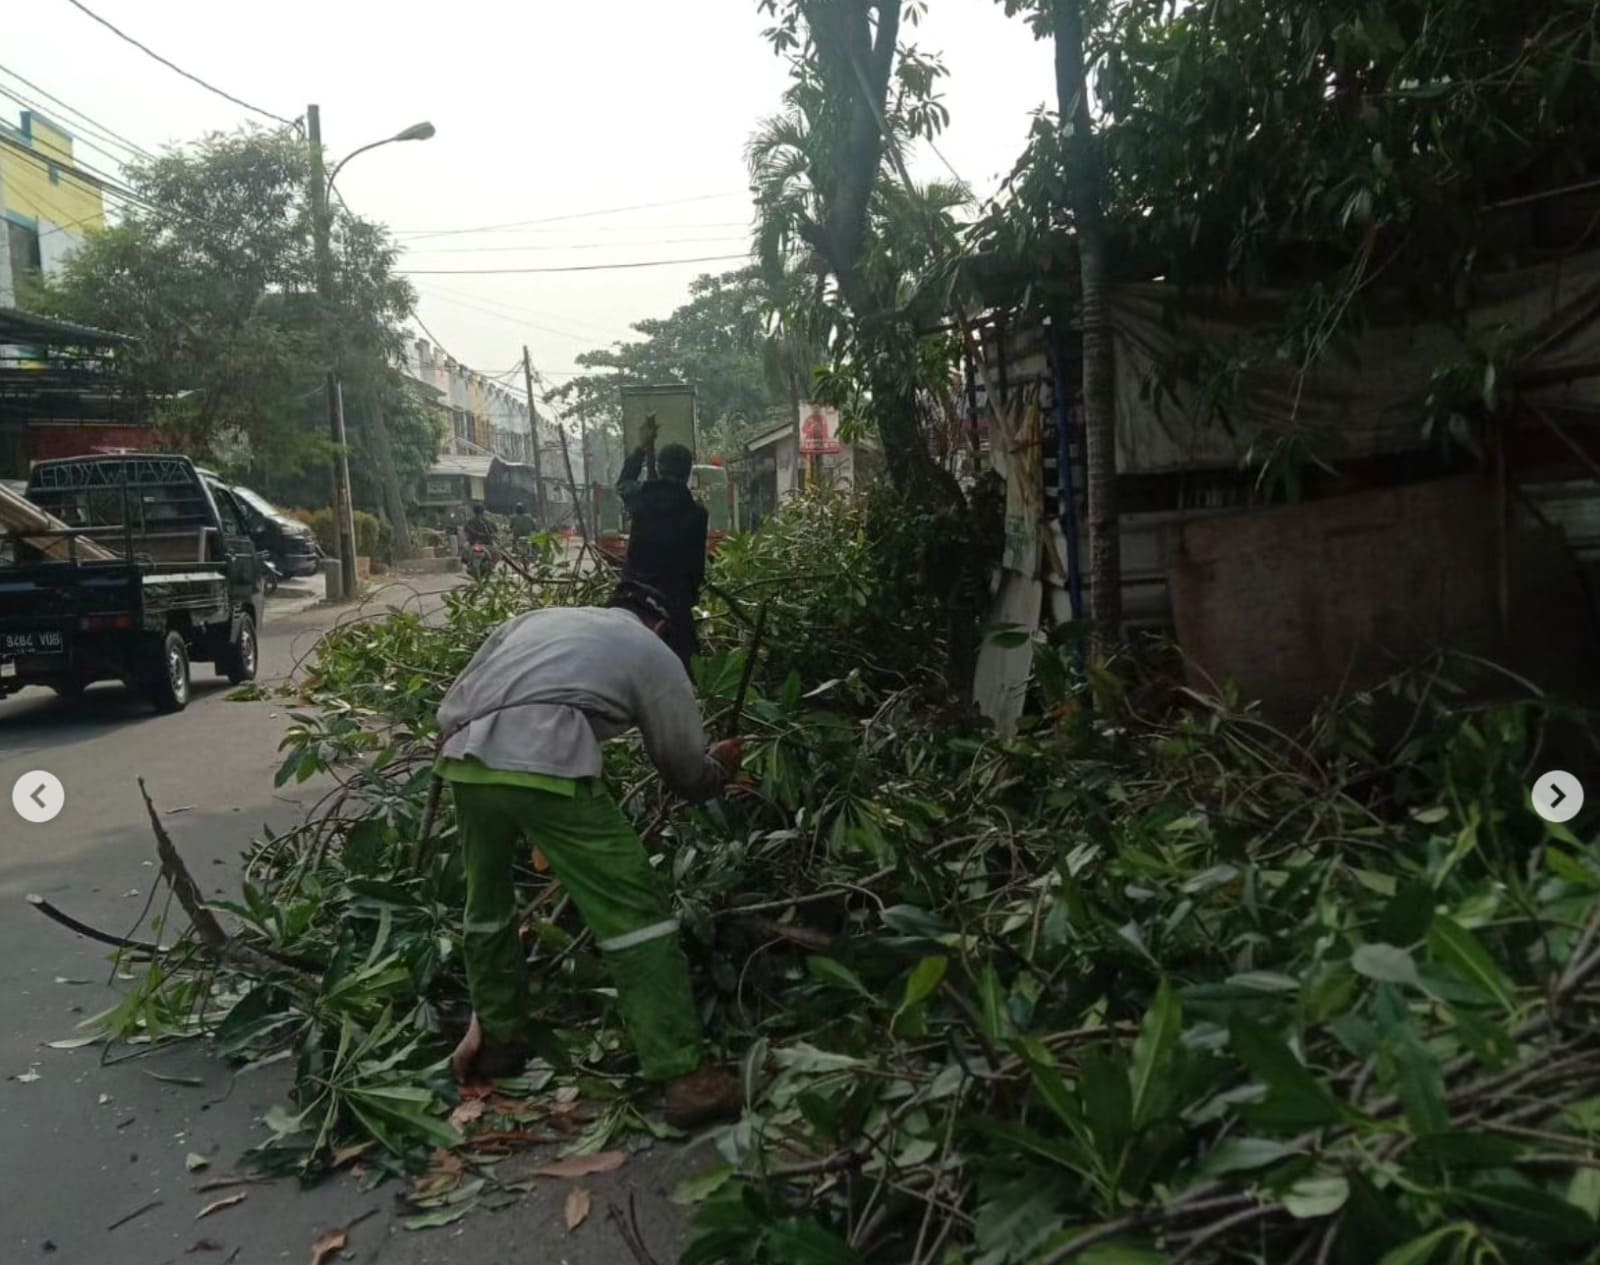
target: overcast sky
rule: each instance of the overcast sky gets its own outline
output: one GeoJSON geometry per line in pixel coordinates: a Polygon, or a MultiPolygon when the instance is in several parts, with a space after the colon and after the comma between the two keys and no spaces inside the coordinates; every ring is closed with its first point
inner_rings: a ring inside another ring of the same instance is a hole
{"type": "MultiPolygon", "coordinates": [[[[757,121],[778,106],[786,70],[759,36],[765,23],[754,0],[543,0],[513,5],[467,0],[426,4],[364,0],[283,0],[245,5],[207,0],[83,0],[89,8],[179,66],[252,105],[293,120],[314,100],[322,109],[324,139],[332,159],[423,119],[438,127],[428,142],[389,146],[354,160],[338,183],[356,213],[389,224],[408,246],[401,269],[515,268],[743,254],[749,246],[744,146],[757,121]],[[533,220],[546,222],[491,232],[483,227],[533,220]]],[[[125,154],[14,78],[17,74],[131,142],[152,150],[261,118],[168,70],[63,0],[32,0],[0,40],[0,110],[14,123],[24,96],[78,135],[83,163],[114,172],[113,160],[85,143],[125,154]]],[[[635,270],[547,274],[414,276],[422,318],[451,354],[488,373],[512,366],[526,340],[536,365],[556,384],[574,371],[574,355],[628,335],[630,322],[671,312],[696,274],[738,266],[733,261],[635,270]]],[[[945,100],[954,117],[938,147],[979,194],[990,193],[1025,143],[1030,112],[1052,95],[1050,52],[991,0],[929,0],[929,19],[909,37],[946,60],[945,100]]],[[[943,164],[926,152],[912,163],[917,176],[942,175],[943,164]]]]}

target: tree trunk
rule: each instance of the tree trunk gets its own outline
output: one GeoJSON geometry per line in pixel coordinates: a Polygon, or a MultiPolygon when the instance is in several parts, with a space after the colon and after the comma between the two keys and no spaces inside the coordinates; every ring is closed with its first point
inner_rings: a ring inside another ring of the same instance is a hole
{"type": "Polygon", "coordinates": [[[1113,341],[1105,307],[1109,249],[1101,205],[1101,173],[1094,145],[1086,79],[1084,47],[1083,0],[1052,0],[1055,38],[1055,69],[1066,173],[1080,261],[1084,399],[1087,482],[1091,635],[1096,652],[1101,654],[1120,637],[1122,621],[1119,518],[1115,448],[1115,402],[1113,341]]]}
{"type": "Polygon", "coordinates": [[[369,398],[367,410],[367,429],[378,470],[385,510],[391,525],[391,547],[393,558],[398,560],[411,557],[412,551],[403,492],[394,462],[389,433],[381,405],[378,401],[369,398]]]}

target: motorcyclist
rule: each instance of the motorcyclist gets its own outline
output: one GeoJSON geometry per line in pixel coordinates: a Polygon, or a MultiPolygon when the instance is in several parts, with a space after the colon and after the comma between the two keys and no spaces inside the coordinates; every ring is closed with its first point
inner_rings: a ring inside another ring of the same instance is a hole
{"type": "Polygon", "coordinates": [[[471,514],[464,527],[465,543],[469,545],[479,543],[491,548],[495,545],[496,532],[493,524],[488,520],[483,503],[474,503],[471,514]]]}
{"type": "Polygon", "coordinates": [[[517,542],[524,544],[537,530],[535,519],[529,514],[525,503],[519,501],[515,505],[510,524],[513,537],[517,542]]]}

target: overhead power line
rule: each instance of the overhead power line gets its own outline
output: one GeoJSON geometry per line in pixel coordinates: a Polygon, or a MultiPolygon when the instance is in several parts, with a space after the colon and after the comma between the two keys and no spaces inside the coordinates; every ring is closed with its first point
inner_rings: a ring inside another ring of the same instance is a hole
{"type": "Polygon", "coordinates": [[[749,240],[746,235],[722,235],[680,238],[666,238],[650,240],[579,243],[545,243],[517,246],[504,246],[419,248],[405,247],[409,252],[418,254],[447,253],[511,253],[524,251],[579,250],[608,249],[618,247],[657,246],[672,244],[723,244],[749,240]]]}
{"type": "Polygon", "coordinates": [[[148,159],[155,159],[154,154],[80,110],[70,105],[5,65],[0,64],[1,71],[68,114],[83,122],[74,124],[71,118],[64,120],[80,130],[87,131],[92,128],[91,133],[112,144],[119,144],[131,152],[148,159]]]}
{"type": "Polygon", "coordinates": [[[496,231],[625,213],[637,210],[650,209],[737,197],[748,197],[747,189],[734,192],[698,195],[689,197],[565,214],[477,227],[442,230],[397,230],[396,236],[416,239],[496,231]]]}
{"type": "Polygon", "coordinates": [[[538,321],[560,321],[572,330],[587,333],[608,340],[633,337],[633,330],[621,330],[573,319],[569,316],[535,309],[498,298],[492,298],[451,288],[439,282],[428,282],[429,292],[450,296],[458,300],[475,302],[509,316],[528,317],[538,321]]]}
{"type": "Polygon", "coordinates": [[[740,260],[749,261],[750,255],[740,254],[639,261],[621,263],[492,269],[423,269],[399,270],[399,275],[509,275],[624,270],[740,260]]]}
{"type": "MultiPolygon", "coordinates": [[[[128,161],[127,156],[107,149],[91,140],[87,134],[78,134],[73,137],[75,148],[80,145],[101,155],[120,165],[128,161]]],[[[34,102],[18,94],[7,86],[0,84],[0,96],[5,98],[37,114],[44,115],[49,112],[42,109],[34,102]]]]}
{"type": "MultiPolygon", "coordinates": [[[[441,295],[433,295],[436,300],[448,303],[498,319],[522,328],[535,330],[549,335],[568,339],[591,347],[606,341],[615,341],[563,330],[531,321],[519,316],[499,311],[470,302],[441,295]]],[[[520,362],[516,368],[519,373],[521,369],[520,362]]]]}
{"type": "Polygon", "coordinates": [[[291,128],[295,126],[295,122],[254,105],[215,86],[204,79],[184,69],[156,52],[89,8],[79,0],[67,0],[77,9],[124,41],[166,67],[217,96],[243,108],[291,128]]]}

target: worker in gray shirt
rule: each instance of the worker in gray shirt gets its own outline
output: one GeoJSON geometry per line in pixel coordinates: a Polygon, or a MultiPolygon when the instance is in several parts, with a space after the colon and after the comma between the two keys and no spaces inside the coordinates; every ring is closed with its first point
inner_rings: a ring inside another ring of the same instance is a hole
{"type": "Polygon", "coordinates": [[[511,619],[490,636],[445,696],[437,713],[445,738],[436,772],[452,785],[467,882],[463,952],[474,1011],[471,1027],[451,1060],[458,1079],[516,1075],[530,1056],[530,1011],[513,873],[524,839],[536,845],[589,927],[614,979],[621,1015],[647,1080],[667,1083],[664,1117],[676,1127],[689,1127],[739,1111],[738,1082],[704,1058],[696,1007],[678,934],[641,841],[601,780],[602,742],[637,726],[649,756],[670,788],[696,803],[716,796],[738,769],[741,744],[735,738],[708,750],[691,682],[664,640],[670,617],[659,595],[642,585],[623,583],[607,608],[548,607],[511,619]]]}

